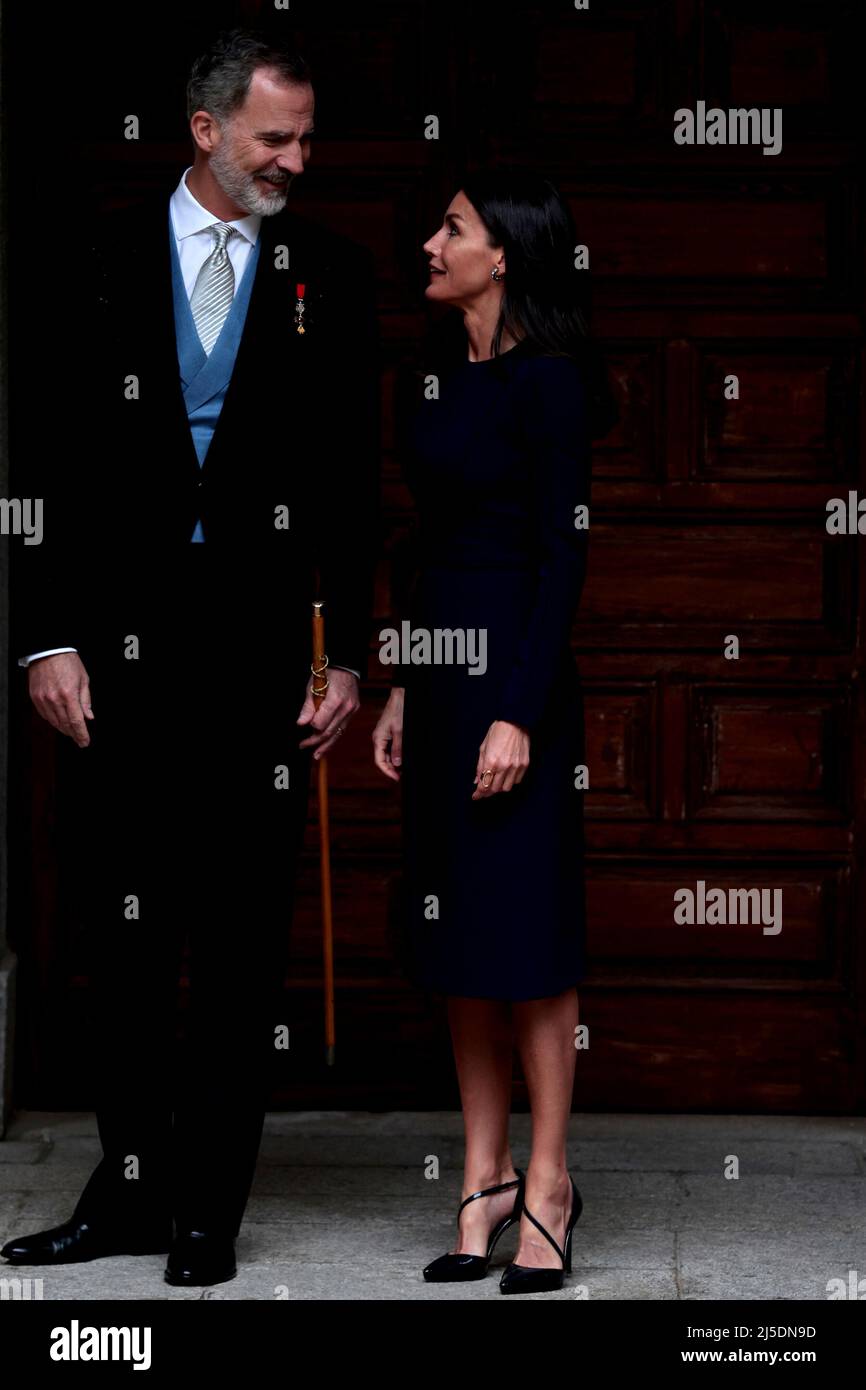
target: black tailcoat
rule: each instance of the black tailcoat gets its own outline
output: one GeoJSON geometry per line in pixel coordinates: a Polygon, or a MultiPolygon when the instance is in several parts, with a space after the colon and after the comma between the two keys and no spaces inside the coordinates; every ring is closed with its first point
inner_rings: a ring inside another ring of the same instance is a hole
{"type": "MultiPolygon", "coordinates": [[[[88,906],[96,1107],[104,1155],[80,1199],[78,1214],[151,1230],[171,1211],[184,1227],[236,1234],[252,1178],[274,1052],[274,1025],[288,1024],[282,999],[295,867],[305,821],[310,759],[296,725],[311,661],[311,607],[318,569],[330,662],[365,672],[372,574],[377,550],[378,378],[373,276],[369,252],[286,211],[261,221],[261,254],[233,373],[203,468],[199,466],[183,401],[175,337],[168,192],[141,205],[109,213],[49,285],[43,312],[57,319],[55,417],[32,431],[42,450],[31,462],[32,495],[44,497],[44,542],[20,550],[17,654],[65,646],[77,648],[90,678],[94,713],[89,748],[60,739],[64,758],[80,777],[88,906]],[[190,935],[190,1042],[185,1069],[174,1058],[175,1003],[183,937],[190,935]],[[298,284],[304,285],[304,335],[294,324],[298,284]],[[129,1155],[141,1163],[138,1180],[126,1180],[129,1155]],[[288,509],[288,529],[273,524],[279,508],[288,509]],[[206,541],[190,542],[197,517],[206,541]]],[[[90,220],[70,213],[64,228],[89,232],[90,220]]]]}

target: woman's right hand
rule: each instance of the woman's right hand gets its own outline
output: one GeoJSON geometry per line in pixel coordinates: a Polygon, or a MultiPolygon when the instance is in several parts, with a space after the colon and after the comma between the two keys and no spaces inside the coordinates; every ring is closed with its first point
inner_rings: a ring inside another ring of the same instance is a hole
{"type": "Polygon", "coordinates": [[[404,687],[393,687],[385,707],[372,734],[375,764],[385,776],[396,781],[400,780],[399,768],[402,758],[402,743],[404,687]]]}

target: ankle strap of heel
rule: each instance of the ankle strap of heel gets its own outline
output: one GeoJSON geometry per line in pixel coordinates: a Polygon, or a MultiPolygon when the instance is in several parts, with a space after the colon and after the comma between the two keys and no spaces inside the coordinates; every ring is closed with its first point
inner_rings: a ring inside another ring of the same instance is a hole
{"type": "Polygon", "coordinates": [[[493,1195],[511,1190],[522,1185],[525,1179],[524,1171],[515,1167],[518,1177],[505,1183],[484,1189],[470,1195],[462,1201],[458,1209],[458,1217],[466,1205],[470,1202],[482,1197],[493,1195]]]}
{"type": "MultiPolygon", "coordinates": [[[[524,1201],[523,1213],[527,1218],[549,1242],[559,1257],[564,1267],[566,1262],[565,1254],[551,1235],[533,1215],[526,1206],[524,1201]]],[[[574,1215],[577,1195],[573,1179],[569,1178],[572,1195],[571,1210],[569,1220],[566,1225],[565,1242],[568,1245],[568,1236],[574,1224],[574,1215]]]]}

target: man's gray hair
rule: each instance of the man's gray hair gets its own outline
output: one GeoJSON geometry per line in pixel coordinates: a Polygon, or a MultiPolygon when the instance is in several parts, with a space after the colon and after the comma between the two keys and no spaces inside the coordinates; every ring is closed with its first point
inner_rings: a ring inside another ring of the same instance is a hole
{"type": "Polygon", "coordinates": [[[209,48],[193,62],[187,86],[187,118],[199,110],[205,110],[222,123],[244,103],[254,72],[260,68],[267,67],[288,84],[305,84],[312,81],[311,70],[305,59],[288,46],[270,39],[261,31],[236,28],[219,33],[209,48]]]}

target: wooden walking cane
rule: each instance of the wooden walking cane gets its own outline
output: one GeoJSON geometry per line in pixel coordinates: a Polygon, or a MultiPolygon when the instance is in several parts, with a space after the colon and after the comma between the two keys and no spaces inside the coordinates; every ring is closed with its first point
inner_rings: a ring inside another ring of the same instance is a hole
{"type": "MultiPolygon", "coordinates": [[[[328,788],[327,755],[323,754],[318,760],[318,808],[322,905],[325,1019],[326,1064],[332,1066],[335,1060],[335,1028],[332,903],[328,807],[328,788]]],[[[311,691],[317,710],[330,684],[325,673],[329,661],[325,652],[323,601],[317,600],[312,603],[312,637],[313,659],[311,666],[313,677],[311,691]]]]}

